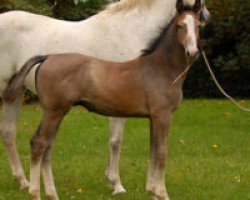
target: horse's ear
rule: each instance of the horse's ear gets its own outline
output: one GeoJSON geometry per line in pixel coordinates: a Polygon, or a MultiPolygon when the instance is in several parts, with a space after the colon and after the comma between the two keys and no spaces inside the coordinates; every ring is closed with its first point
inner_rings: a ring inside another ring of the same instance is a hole
{"type": "Polygon", "coordinates": [[[183,0],[177,0],[176,3],[176,9],[178,13],[181,13],[183,9],[184,4],[183,6],[183,0]]]}
{"type": "Polygon", "coordinates": [[[197,13],[201,10],[201,0],[196,0],[195,3],[194,7],[193,8],[194,12],[197,13]]]}

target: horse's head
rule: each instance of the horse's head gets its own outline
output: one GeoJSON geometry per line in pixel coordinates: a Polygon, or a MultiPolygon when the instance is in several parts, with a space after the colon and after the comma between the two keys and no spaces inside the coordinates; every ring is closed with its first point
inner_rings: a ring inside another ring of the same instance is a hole
{"type": "MultiPolygon", "coordinates": [[[[201,21],[204,22],[208,21],[210,18],[210,14],[207,8],[206,9],[205,0],[201,0],[201,8],[199,12],[200,18],[201,21]]],[[[195,4],[195,0],[183,0],[183,5],[186,6],[193,6],[195,4]]]]}
{"type": "Polygon", "coordinates": [[[177,14],[175,21],[175,26],[178,38],[179,41],[185,50],[186,55],[191,57],[195,57],[198,52],[198,51],[199,29],[201,24],[199,14],[201,11],[202,6],[201,4],[201,0],[195,0],[195,4],[192,6],[188,6],[183,3],[183,0],[177,0],[176,8],[178,13],[177,14]]]}

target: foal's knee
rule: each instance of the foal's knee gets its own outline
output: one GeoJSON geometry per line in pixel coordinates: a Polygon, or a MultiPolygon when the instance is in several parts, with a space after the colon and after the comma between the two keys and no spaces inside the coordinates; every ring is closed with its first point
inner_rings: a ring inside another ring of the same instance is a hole
{"type": "Polygon", "coordinates": [[[38,137],[33,137],[30,141],[31,154],[31,158],[32,162],[36,162],[39,161],[45,150],[47,145],[47,141],[44,140],[38,137]]]}

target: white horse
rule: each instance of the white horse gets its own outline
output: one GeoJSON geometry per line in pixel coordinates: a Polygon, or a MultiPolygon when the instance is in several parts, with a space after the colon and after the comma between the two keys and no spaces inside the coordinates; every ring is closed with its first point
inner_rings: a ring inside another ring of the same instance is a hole
{"type": "MultiPolygon", "coordinates": [[[[175,9],[176,0],[123,0],[112,4],[98,14],[86,20],[78,22],[70,22],[58,20],[47,17],[20,11],[12,11],[0,15],[0,33],[1,37],[0,42],[0,97],[1,97],[10,79],[26,60],[32,56],[42,54],[50,54],[68,52],[76,52],[108,60],[119,61],[124,61],[138,57],[145,48],[149,45],[150,41],[157,37],[161,33],[161,28],[173,18],[176,12],[175,9]]],[[[0,132],[8,155],[13,176],[20,182],[21,188],[26,188],[29,184],[24,174],[16,148],[16,125],[19,114],[20,106],[20,99],[9,105],[3,104],[3,118],[0,128],[0,132]]],[[[119,168],[120,146],[122,140],[124,119],[110,118],[110,156],[108,165],[105,173],[114,190],[113,194],[126,192],[120,181],[119,168]]],[[[31,91],[35,92],[35,70],[33,70],[27,78],[26,84],[31,91]]],[[[206,8],[203,0],[203,8],[201,15],[205,19],[209,18],[209,13],[206,8]]],[[[185,4],[193,5],[196,0],[184,0],[185,4]]]]}

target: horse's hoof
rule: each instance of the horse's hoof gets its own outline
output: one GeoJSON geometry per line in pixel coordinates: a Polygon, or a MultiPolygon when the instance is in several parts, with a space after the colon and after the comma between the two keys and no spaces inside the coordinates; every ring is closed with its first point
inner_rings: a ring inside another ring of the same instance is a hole
{"type": "Polygon", "coordinates": [[[120,185],[116,187],[115,188],[112,194],[113,195],[121,194],[126,193],[126,191],[122,185],[120,185]]]}
{"type": "Polygon", "coordinates": [[[151,199],[154,200],[170,200],[168,196],[169,195],[162,195],[164,196],[159,195],[151,194],[151,199]]]}
{"type": "Polygon", "coordinates": [[[46,199],[49,200],[59,200],[59,199],[57,195],[50,195],[46,194],[46,199]]]}
{"type": "Polygon", "coordinates": [[[21,190],[29,188],[29,182],[26,180],[24,180],[20,182],[20,188],[21,190]]]}
{"type": "Polygon", "coordinates": [[[29,194],[32,200],[41,200],[40,193],[40,191],[38,190],[31,190],[30,189],[29,194]]]}
{"type": "Polygon", "coordinates": [[[167,197],[160,197],[153,195],[151,195],[151,199],[154,200],[171,200],[167,197]]]}
{"type": "Polygon", "coordinates": [[[148,186],[147,188],[147,192],[151,195],[151,199],[154,200],[170,200],[168,195],[165,189],[164,189],[161,191],[157,191],[155,187],[151,186],[152,187],[148,186]]]}
{"type": "Polygon", "coordinates": [[[15,174],[13,176],[15,181],[19,182],[20,186],[20,189],[24,189],[29,188],[29,180],[28,182],[24,175],[20,174],[19,175],[15,174]]]}
{"type": "Polygon", "coordinates": [[[37,195],[30,194],[31,199],[34,200],[41,200],[41,197],[37,195]]]}

